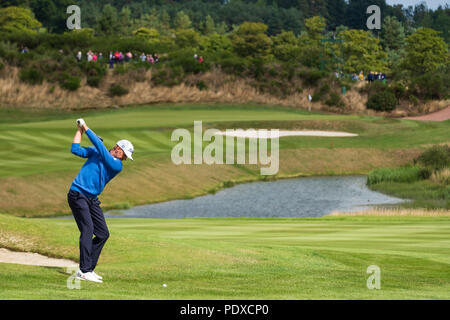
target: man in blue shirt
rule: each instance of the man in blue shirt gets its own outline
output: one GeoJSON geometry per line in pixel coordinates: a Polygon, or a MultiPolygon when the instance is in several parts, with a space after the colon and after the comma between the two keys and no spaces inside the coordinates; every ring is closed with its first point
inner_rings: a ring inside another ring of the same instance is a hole
{"type": "Polygon", "coordinates": [[[89,129],[83,119],[77,119],[78,129],[73,140],[71,147],[71,152],[76,155],[87,160],[74,180],[68,193],[68,202],[73,214],[81,234],[79,239],[80,251],[80,269],[77,273],[77,278],[101,283],[103,278],[96,274],[94,270],[97,264],[101,251],[109,236],[109,232],[105,220],[98,198],[107,183],[123,170],[122,162],[129,158],[132,160],[132,154],[134,151],[133,145],[127,140],[122,140],[118,142],[113,149],[107,150],[102,141],[91,129],[89,129]],[[86,134],[94,146],[92,147],[80,147],[83,132],[86,134]]]}

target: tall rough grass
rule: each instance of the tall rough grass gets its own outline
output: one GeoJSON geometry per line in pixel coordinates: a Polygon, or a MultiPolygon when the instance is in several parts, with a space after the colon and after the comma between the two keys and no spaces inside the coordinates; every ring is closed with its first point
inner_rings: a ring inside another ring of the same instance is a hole
{"type": "MultiPolygon", "coordinates": [[[[309,105],[308,96],[308,90],[283,97],[279,97],[259,91],[251,85],[250,79],[241,78],[225,74],[221,70],[213,68],[211,71],[201,74],[189,76],[185,83],[171,87],[161,86],[155,86],[152,82],[152,70],[143,71],[139,76],[138,82],[136,73],[119,74],[109,71],[98,88],[86,85],[86,79],[82,79],[81,88],[74,92],[69,92],[61,88],[58,84],[45,81],[39,85],[30,85],[20,81],[17,68],[7,66],[0,73],[0,107],[56,108],[73,109],[98,108],[105,108],[115,105],[149,104],[160,103],[185,103],[206,102],[229,103],[253,103],[286,106],[297,108],[308,109],[309,105]],[[121,97],[113,97],[108,94],[108,90],[113,83],[119,83],[129,90],[129,94],[121,97]],[[196,85],[200,81],[207,83],[208,90],[201,90],[196,85]]],[[[364,109],[364,98],[359,93],[352,91],[342,98],[348,107],[335,111],[345,113],[357,113],[373,115],[373,111],[364,109]]],[[[311,110],[319,110],[334,111],[325,104],[318,102],[311,105],[311,110]]]]}
{"type": "Polygon", "coordinates": [[[372,171],[369,175],[367,180],[367,184],[371,185],[383,182],[392,182],[409,183],[420,180],[424,178],[424,172],[422,168],[416,166],[412,167],[388,168],[379,168],[372,171]]]}
{"type": "Polygon", "coordinates": [[[436,183],[446,185],[450,185],[450,168],[446,168],[441,170],[433,172],[433,173],[430,178],[430,180],[436,183]]]}
{"type": "MultiPolygon", "coordinates": [[[[75,109],[98,108],[105,108],[115,105],[132,105],[136,104],[213,102],[222,103],[253,103],[285,106],[303,109],[320,110],[339,113],[346,113],[370,115],[385,115],[389,113],[366,110],[367,95],[356,90],[350,90],[342,97],[345,107],[328,106],[322,102],[309,103],[307,94],[313,94],[313,89],[304,88],[292,94],[281,97],[257,90],[249,79],[228,75],[216,68],[204,73],[188,76],[184,83],[170,87],[164,86],[156,86],[152,81],[152,70],[133,70],[124,74],[109,71],[98,87],[87,85],[84,78],[81,83],[81,88],[74,92],[69,92],[61,88],[58,84],[45,81],[39,85],[30,85],[20,81],[17,68],[5,65],[0,71],[0,107],[54,108],[75,109]],[[120,83],[129,90],[130,94],[120,97],[111,97],[107,92],[112,83],[120,83]],[[200,82],[205,83],[208,89],[205,90],[196,86],[200,82]]],[[[439,110],[448,106],[449,100],[435,101],[419,106],[422,112],[439,110]]],[[[398,117],[417,114],[417,110],[411,110],[400,107],[389,114],[398,117]]],[[[364,83],[358,83],[355,87],[360,86],[364,83]]]]}

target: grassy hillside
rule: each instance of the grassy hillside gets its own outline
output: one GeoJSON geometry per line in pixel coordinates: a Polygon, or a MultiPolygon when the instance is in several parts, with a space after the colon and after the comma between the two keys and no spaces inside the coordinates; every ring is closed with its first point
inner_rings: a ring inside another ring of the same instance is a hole
{"type": "MultiPolygon", "coordinates": [[[[289,137],[280,139],[280,170],[277,177],[344,174],[365,174],[374,168],[386,166],[396,167],[410,162],[426,145],[450,141],[450,122],[434,123],[366,116],[340,115],[313,113],[292,109],[251,105],[157,105],[95,111],[56,113],[37,110],[33,113],[3,109],[0,113],[3,122],[0,128],[0,138],[7,152],[0,163],[0,206],[3,212],[24,216],[39,216],[69,213],[65,195],[71,182],[84,162],[70,153],[70,146],[75,130],[74,120],[83,116],[91,128],[104,139],[106,146],[111,146],[120,139],[129,139],[135,146],[135,162],[125,162],[125,169],[106,189],[101,199],[106,208],[125,208],[133,205],[179,198],[186,198],[214,191],[233,182],[260,180],[259,167],[247,165],[206,165],[174,166],[170,158],[171,149],[176,143],[170,141],[171,132],[178,127],[193,130],[193,120],[202,120],[204,127],[224,128],[268,128],[334,130],[358,133],[359,137],[343,138],[315,137],[289,137]]],[[[82,144],[87,146],[91,144],[85,136],[82,144]]]]}
{"type": "MultiPolygon", "coordinates": [[[[66,289],[67,274],[61,269],[3,264],[0,269],[0,299],[450,299],[449,244],[450,225],[448,217],[330,217],[315,219],[108,219],[111,236],[101,257],[97,271],[105,277],[103,285],[81,282],[81,290],[66,289]],[[371,264],[381,268],[381,290],[368,290],[366,286],[368,275],[366,271],[371,264]]],[[[25,219],[0,214],[0,245],[20,250],[27,250],[74,259],[78,257],[78,232],[74,221],[63,219],[25,219]]]]}

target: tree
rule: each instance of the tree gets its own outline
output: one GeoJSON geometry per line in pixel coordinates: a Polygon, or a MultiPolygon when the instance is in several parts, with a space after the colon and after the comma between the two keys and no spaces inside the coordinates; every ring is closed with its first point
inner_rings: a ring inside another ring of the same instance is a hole
{"type": "Polygon", "coordinates": [[[105,5],[101,14],[97,21],[97,29],[101,34],[108,35],[112,35],[118,23],[118,18],[117,9],[108,3],[107,5],[105,5]]]}
{"type": "Polygon", "coordinates": [[[328,0],[327,3],[328,21],[328,25],[334,30],[335,27],[345,24],[345,19],[346,19],[345,15],[346,11],[346,4],[345,0],[328,0]]]}
{"type": "Polygon", "coordinates": [[[310,40],[316,41],[320,40],[322,37],[322,33],[324,32],[326,25],[326,19],[320,16],[315,16],[313,17],[305,20],[305,24],[307,31],[308,36],[310,40]]]}
{"type": "Polygon", "coordinates": [[[215,32],[215,23],[211,16],[209,15],[208,15],[203,25],[203,34],[207,35],[211,34],[215,32]]]}
{"type": "Polygon", "coordinates": [[[319,16],[315,16],[305,20],[306,32],[304,32],[300,35],[299,40],[301,51],[300,58],[300,62],[304,65],[308,67],[315,68],[319,68],[321,64],[321,56],[323,59],[325,53],[321,42],[326,25],[326,22],[324,18],[319,16]]]}
{"type": "Polygon", "coordinates": [[[256,22],[243,22],[234,33],[231,38],[233,45],[233,47],[237,54],[243,57],[257,57],[259,58],[266,57],[270,54],[270,50],[272,42],[270,38],[266,34],[268,26],[262,23],[256,22]]]}
{"type": "Polygon", "coordinates": [[[160,13],[160,20],[161,24],[160,27],[160,31],[162,35],[168,35],[170,32],[171,25],[171,21],[170,16],[166,10],[162,10],[160,13]]]}
{"type": "Polygon", "coordinates": [[[68,16],[66,12],[67,7],[73,4],[73,1],[69,0],[28,0],[26,6],[31,8],[36,18],[43,23],[44,27],[46,27],[49,31],[61,33],[67,31],[67,27],[66,22],[68,16]]]}
{"type": "Polygon", "coordinates": [[[204,46],[206,50],[214,52],[220,52],[222,53],[226,51],[231,51],[232,49],[232,44],[230,39],[226,36],[216,33],[214,33],[205,38],[205,44],[204,46]]]}
{"type": "Polygon", "coordinates": [[[32,11],[28,9],[16,7],[9,7],[0,9],[0,32],[5,32],[10,33],[15,32],[36,33],[38,28],[42,26],[40,22],[34,18],[32,11]]]}
{"type": "Polygon", "coordinates": [[[283,31],[283,32],[272,38],[274,44],[273,49],[274,56],[281,61],[292,61],[296,60],[299,56],[301,51],[298,40],[292,31],[283,31]]]}
{"type": "Polygon", "coordinates": [[[141,27],[133,32],[133,35],[147,42],[151,43],[155,43],[159,41],[159,34],[158,30],[154,29],[144,28],[146,27],[141,27]]]}
{"type": "Polygon", "coordinates": [[[369,16],[367,13],[367,8],[372,5],[376,5],[380,7],[381,13],[381,17],[383,18],[385,14],[387,6],[386,0],[350,0],[347,9],[346,13],[347,19],[347,26],[354,29],[358,29],[367,30],[367,26],[366,23],[369,16]]]}
{"type": "Polygon", "coordinates": [[[202,40],[202,38],[200,34],[193,29],[189,29],[178,29],[175,34],[176,35],[175,40],[176,45],[180,47],[181,48],[185,48],[187,47],[194,48],[198,47],[202,40]]]}
{"type": "Polygon", "coordinates": [[[162,28],[160,17],[158,14],[157,9],[153,8],[148,12],[150,13],[145,13],[141,15],[140,15],[139,19],[135,20],[134,25],[134,27],[145,27],[145,28],[161,30],[162,28]]]}
{"type": "Polygon", "coordinates": [[[227,33],[228,31],[228,27],[226,23],[222,21],[223,22],[218,23],[216,26],[216,32],[219,34],[223,35],[227,33]]]}
{"type": "Polygon", "coordinates": [[[434,15],[435,17],[433,24],[433,29],[437,30],[442,32],[442,36],[448,44],[449,42],[450,44],[450,7],[448,7],[444,9],[440,7],[435,11],[434,15]]]}
{"type": "Polygon", "coordinates": [[[387,67],[386,54],[382,49],[379,39],[375,37],[369,32],[362,30],[356,30],[352,29],[340,33],[339,37],[344,41],[342,45],[342,54],[345,62],[344,67],[344,71],[348,73],[357,73],[361,71],[367,72],[370,71],[387,72],[387,67]]]}
{"type": "Polygon", "coordinates": [[[175,22],[174,24],[176,29],[188,29],[191,27],[192,23],[190,17],[182,11],[179,11],[176,16],[175,18],[175,22]]]}
{"type": "Polygon", "coordinates": [[[405,51],[406,49],[406,55],[403,64],[404,68],[416,74],[422,74],[434,71],[448,63],[448,47],[443,38],[439,36],[438,32],[432,29],[426,28],[420,28],[413,34],[407,37],[405,51]]]}
{"type": "Polygon", "coordinates": [[[405,32],[404,28],[400,22],[394,17],[388,17],[385,18],[382,28],[381,35],[384,48],[392,50],[398,50],[403,48],[405,39],[405,32]]]}
{"type": "Polygon", "coordinates": [[[120,12],[119,15],[119,22],[121,33],[121,34],[125,35],[129,35],[131,27],[131,10],[127,7],[123,7],[120,12]]]}

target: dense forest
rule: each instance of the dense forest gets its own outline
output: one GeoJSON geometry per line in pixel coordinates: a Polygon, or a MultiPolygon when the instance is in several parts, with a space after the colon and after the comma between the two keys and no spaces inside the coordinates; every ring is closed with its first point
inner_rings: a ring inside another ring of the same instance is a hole
{"type": "MultiPolygon", "coordinates": [[[[370,83],[359,91],[368,97],[367,107],[380,111],[391,111],[401,104],[416,107],[429,100],[449,99],[450,73],[450,57],[448,46],[450,39],[450,8],[446,6],[431,10],[424,3],[411,7],[387,5],[385,0],[231,0],[227,1],[109,0],[103,1],[81,0],[5,0],[0,3],[0,72],[6,65],[20,70],[20,81],[35,85],[43,82],[58,83],[64,89],[76,91],[82,83],[106,91],[104,81],[110,74],[129,74],[129,84],[136,82],[149,82],[151,86],[171,87],[182,84],[194,85],[203,90],[213,85],[200,79],[202,75],[214,70],[246,80],[259,92],[285,98],[303,92],[305,88],[312,93],[312,100],[342,110],[346,106],[340,94],[364,80],[370,83]],[[367,30],[367,7],[376,3],[381,9],[382,25],[380,30],[367,30]],[[81,7],[81,30],[67,30],[67,7],[75,3],[81,7]],[[125,64],[111,56],[110,52],[127,54],[125,64]],[[87,58],[102,56],[96,64],[86,59],[86,52],[93,52],[87,58]],[[148,54],[159,53],[158,64],[148,54]],[[81,55],[76,64],[77,52],[81,55]],[[140,59],[143,54],[149,59],[140,59]]],[[[126,94],[128,89],[112,86],[121,94],[126,94]]]]}
{"type": "Polygon", "coordinates": [[[450,43],[450,7],[440,7],[436,10],[428,9],[425,1],[414,7],[404,7],[400,5],[389,6],[385,0],[232,0],[49,0],[1,0],[0,7],[18,6],[31,8],[35,16],[48,31],[59,33],[66,31],[66,9],[69,5],[76,4],[80,6],[82,17],[82,28],[94,28],[98,34],[112,34],[127,35],[139,27],[154,27],[164,32],[164,28],[168,26],[174,28],[188,19],[194,29],[200,32],[210,32],[211,25],[218,33],[224,33],[232,30],[238,25],[244,22],[261,22],[267,25],[269,35],[279,34],[282,30],[293,31],[297,36],[304,28],[304,19],[319,15],[326,19],[328,29],[333,30],[340,26],[345,26],[352,29],[364,29],[367,17],[366,12],[367,7],[374,4],[379,6],[383,17],[392,16],[402,23],[407,33],[419,27],[427,27],[441,32],[445,40],[450,43]],[[188,17],[180,17],[180,11],[188,17]]]}

